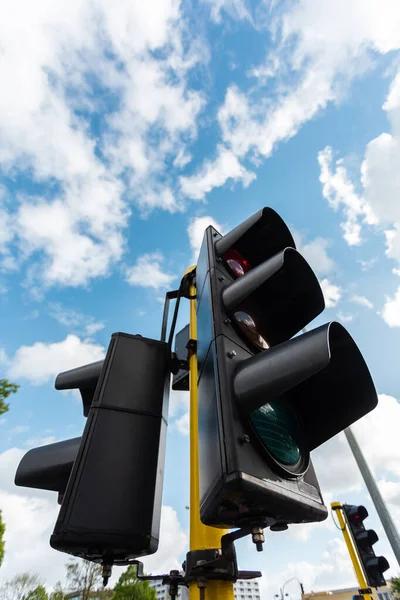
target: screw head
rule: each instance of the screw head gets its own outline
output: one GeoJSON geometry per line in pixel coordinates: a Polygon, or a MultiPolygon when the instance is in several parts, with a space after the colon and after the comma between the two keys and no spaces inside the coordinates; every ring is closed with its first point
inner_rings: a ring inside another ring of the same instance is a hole
{"type": "Polygon", "coordinates": [[[231,320],[229,318],[226,318],[226,320],[225,318],[223,322],[225,322],[223,323],[227,325],[231,323],[231,320]]]}
{"type": "Polygon", "coordinates": [[[229,358],[233,358],[237,355],[236,351],[232,350],[233,351],[229,351],[227,354],[227,355],[229,358]]]}
{"type": "Polygon", "coordinates": [[[245,444],[250,442],[250,438],[249,435],[245,434],[240,438],[239,437],[239,442],[241,445],[245,445],[245,444]]]}
{"type": "Polygon", "coordinates": [[[219,275],[218,280],[221,282],[225,280],[225,277],[221,276],[220,277],[219,275]]]}

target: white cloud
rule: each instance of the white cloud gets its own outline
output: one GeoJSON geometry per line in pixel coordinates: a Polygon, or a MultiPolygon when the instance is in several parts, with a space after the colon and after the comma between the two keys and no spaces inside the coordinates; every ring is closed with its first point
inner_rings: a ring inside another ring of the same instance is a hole
{"type": "Polygon", "coordinates": [[[87,341],[83,341],[75,335],[70,334],[62,342],[37,342],[30,346],[21,346],[10,360],[9,365],[8,372],[10,379],[18,381],[22,379],[28,380],[32,385],[39,385],[48,382],[60,372],[103,359],[105,355],[105,349],[100,345],[87,341]]]}
{"type": "MultiPolygon", "coordinates": [[[[379,394],[379,400],[377,408],[352,425],[352,430],[372,471],[380,474],[385,473],[389,481],[397,480],[400,476],[400,452],[397,427],[400,417],[400,405],[395,398],[384,394],[379,394]],[[379,431],[385,431],[385,444],[381,443],[383,438],[375,433],[379,431]]],[[[361,490],[363,484],[361,476],[343,432],[336,436],[312,452],[313,461],[323,494],[333,493],[337,496],[346,492],[361,490]]]]}
{"type": "Polygon", "coordinates": [[[56,436],[52,435],[48,435],[46,436],[31,438],[27,439],[24,444],[26,448],[33,448],[47,445],[55,443],[57,440],[56,436]]]}
{"type": "Polygon", "coordinates": [[[221,21],[221,12],[225,11],[232,18],[239,20],[243,20],[248,19],[251,23],[253,20],[250,12],[248,9],[244,0],[202,0],[203,3],[209,5],[211,10],[211,16],[214,21],[218,23],[221,21]]]}
{"type": "MultiPolygon", "coordinates": [[[[303,124],[313,118],[332,101],[340,100],[353,78],[358,77],[370,66],[370,52],[383,54],[399,48],[400,13],[396,0],[386,0],[384,12],[371,0],[361,2],[341,0],[333,5],[315,0],[304,0],[277,7],[277,3],[272,3],[268,15],[263,24],[269,27],[276,45],[274,56],[268,55],[265,65],[254,66],[249,73],[252,77],[259,75],[258,86],[253,86],[245,93],[235,85],[230,86],[226,93],[225,100],[218,113],[223,145],[239,159],[253,152],[253,158],[270,156],[277,144],[294,136],[303,124]]],[[[240,6],[242,10],[240,18],[246,18],[247,7],[241,3],[219,1],[213,0],[214,18],[220,19],[221,10],[240,6]]],[[[360,236],[355,218],[349,218],[344,224],[345,237],[352,243],[359,243],[360,236]]],[[[207,187],[198,192],[199,197],[220,183],[220,179],[209,179],[207,187]]],[[[214,173],[219,157],[213,164],[206,161],[203,169],[214,173]]]]}
{"type": "Polygon", "coordinates": [[[353,302],[365,307],[369,309],[373,309],[373,304],[366,297],[359,295],[353,295],[350,300],[353,302]]]}
{"type": "Polygon", "coordinates": [[[176,416],[183,412],[187,412],[189,408],[189,403],[190,399],[189,392],[185,391],[176,391],[171,389],[170,393],[169,412],[170,416],[176,416]]]}
{"type": "Polygon", "coordinates": [[[351,322],[354,318],[352,314],[339,311],[337,315],[339,321],[343,323],[346,323],[351,322]]]}
{"type": "Polygon", "coordinates": [[[382,317],[389,327],[400,327],[400,286],[395,293],[393,297],[387,296],[385,297],[386,299],[385,303],[382,309],[378,314],[382,317]]]}
{"type": "MultiPolygon", "coordinates": [[[[344,167],[337,160],[334,172],[332,168],[332,149],[328,147],[319,153],[319,158],[324,195],[335,210],[342,208],[347,220],[342,224],[345,231],[344,237],[350,245],[361,243],[361,227],[363,223],[370,225],[377,224],[384,231],[387,257],[400,264],[400,204],[398,200],[400,193],[400,176],[398,166],[400,162],[400,70],[392,81],[383,109],[386,113],[391,127],[391,133],[383,132],[367,144],[360,172],[360,181],[363,191],[362,196],[355,193],[354,185],[350,180],[344,167]]],[[[363,269],[369,268],[373,261],[360,261],[363,269]]]]}
{"type": "Polygon", "coordinates": [[[155,252],[150,254],[145,254],[139,257],[135,265],[126,268],[125,274],[125,278],[128,283],[133,286],[147,287],[155,289],[172,287],[172,282],[177,278],[174,274],[166,272],[162,265],[164,258],[160,253],[155,252]]]}
{"type": "Polygon", "coordinates": [[[292,594],[296,598],[300,596],[299,582],[303,583],[306,593],[312,590],[324,590],[337,588],[339,582],[341,587],[354,587],[354,573],[345,543],[341,538],[335,537],[325,545],[320,557],[314,562],[303,560],[296,562],[288,562],[284,568],[277,571],[266,571],[259,582],[262,598],[271,598],[282,586],[282,582],[288,582],[284,593],[292,594]],[[292,578],[298,579],[288,584],[292,578]]]}
{"type": "Polygon", "coordinates": [[[181,148],[178,153],[175,159],[174,160],[173,165],[178,168],[182,168],[184,167],[191,162],[192,158],[191,154],[186,151],[185,148],[181,148]]]}
{"type": "Polygon", "coordinates": [[[96,322],[92,316],[86,315],[77,311],[63,307],[61,304],[53,303],[50,307],[49,315],[62,325],[73,331],[81,332],[82,330],[83,335],[90,337],[104,328],[104,323],[100,322],[96,322]]]}
{"type": "MultiPolygon", "coordinates": [[[[196,119],[204,104],[203,94],[188,87],[187,74],[198,62],[207,60],[207,54],[195,34],[188,37],[185,20],[181,17],[179,0],[157,0],[136,4],[118,0],[112,4],[102,0],[87,3],[82,0],[73,0],[67,6],[60,1],[38,0],[34,7],[28,0],[18,0],[11,5],[4,6],[0,15],[0,36],[2,43],[1,81],[6,82],[0,100],[0,169],[11,177],[19,173],[46,187],[43,197],[30,197],[16,193],[17,205],[1,217],[0,245],[8,245],[21,262],[34,256],[37,267],[28,269],[28,284],[46,286],[85,286],[91,278],[108,276],[112,265],[121,260],[125,249],[124,231],[128,223],[131,199],[144,213],[157,206],[172,212],[181,208],[170,188],[166,161],[179,153],[183,138],[190,142],[196,135],[196,119]],[[91,83],[94,79],[98,88],[118,101],[112,108],[102,94],[94,95],[91,83]],[[92,132],[91,121],[101,115],[101,126],[97,133],[92,132]],[[24,49],[16,41],[24,39],[24,49]]],[[[10,267],[10,255],[5,257],[10,267]]]]}
{"type": "Polygon", "coordinates": [[[357,261],[361,266],[362,271],[366,271],[372,268],[372,267],[377,261],[377,259],[376,258],[372,258],[372,259],[364,261],[365,260],[357,260],[357,261]]]}
{"type": "Polygon", "coordinates": [[[332,283],[325,277],[320,283],[323,293],[325,300],[325,304],[327,308],[332,308],[337,305],[341,298],[341,290],[339,286],[332,283]]]}
{"type": "Polygon", "coordinates": [[[202,217],[197,217],[191,220],[187,229],[190,245],[192,249],[193,257],[194,261],[197,261],[201,246],[205,230],[210,226],[212,226],[218,231],[222,234],[222,226],[210,216],[204,216],[202,217]]]}
{"type": "Polygon", "coordinates": [[[178,419],[174,423],[180,433],[187,436],[189,435],[190,420],[190,416],[188,411],[187,413],[185,413],[178,419]]]}
{"type": "Polygon", "coordinates": [[[207,194],[215,187],[221,187],[230,179],[236,182],[241,180],[243,187],[247,188],[256,177],[255,174],[249,171],[241,165],[234,153],[222,146],[219,146],[217,158],[213,161],[206,161],[198,172],[191,176],[180,176],[180,183],[181,190],[185,197],[197,200],[203,200],[207,194]]]}
{"type": "Polygon", "coordinates": [[[305,243],[302,235],[298,232],[291,230],[295,240],[297,249],[304,257],[313,269],[320,275],[324,275],[332,271],[335,267],[335,261],[329,256],[327,251],[331,244],[329,240],[318,236],[309,242],[305,243]]]}
{"type": "Polygon", "coordinates": [[[340,161],[336,161],[336,166],[334,172],[332,169],[333,156],[332,149],[328,146],[318,154],[318,160],[320,167],[320,180],[323,185],[322,191],[330,206],[336,211],[341,207],[347,219],[341,225],[343,232],[343,237],[349,245],[360,245],[363,241],[361,237],[361,226],[360,221],[365,221],[370,224],[377,223],[376,218],[362,197],[357,194],[353,184],[349,178],[346,169],[341,165],[340,161]]]}
{"type": "Polygon", "coordinates": [[[9,433],[12,434],[19,434],[27,432],[30,428],[30,426],[20,425],[12,428],[9,433]]]}

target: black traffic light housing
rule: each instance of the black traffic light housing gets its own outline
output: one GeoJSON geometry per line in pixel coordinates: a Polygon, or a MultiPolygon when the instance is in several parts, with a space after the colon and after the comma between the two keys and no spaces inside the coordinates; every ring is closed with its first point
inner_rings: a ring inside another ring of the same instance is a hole
{"type": "Polygon", "coordinates": [[[339,323],[331,323],[293,338],[324,309],[324,299],[318,280],[304,258],[296,251],[294,241],[284,221],[271,208],[264,208],[223,237],[212,226],[206,230],[198,262],[196,275],[199,377],[199,434],[201,519],[206,525],[240,527],[257,522],[279,528],[288,523],[320,521],[328,516],[310,458],[310,451],[374,408],[377,402],[375,388],[362,356],[352,338],[339,323]]]}
{"type": "Polygon", "coordinates": [[[158,548],[167,420],[170,371],[170,355],[167,343],[124,333],[116,333],[112,335],[105,360],[60,374],[56,381],[57,389],[80,389],[88,418],[82,437],[32,450],[22,459],[16,475],[15,484],[43,489],[53,489],[61,494],[61,508],[50,543],[53,548],[83,558],[108,565],[123,564],[135,557],[154,553],[158,548]]]}
{"type": "Polygon", "coordinates": [[[370,587],[378,587],[385,586],[386,582],[383,573],[389,569],[389,564],[386,558],[382,556],[377,557],[372,546],[377,542],[379,538],[374,530],[365,530],[364,521],[368,516],[368,510],[363,506],[350,505],[344,504],[343,509],[347,525],[349,529],[367,582],[370,587]]]}

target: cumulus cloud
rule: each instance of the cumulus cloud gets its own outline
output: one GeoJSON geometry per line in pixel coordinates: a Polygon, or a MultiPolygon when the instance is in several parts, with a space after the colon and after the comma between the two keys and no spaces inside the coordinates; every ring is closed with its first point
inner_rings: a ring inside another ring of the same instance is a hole
{"type": "MultiPolygon", "coordinates": [[[[387,115],[391,131],[382,133],[367,144],[360,170],[360,180],[361,194],[356,193],[354,184],[349,177],[341,159],[335,161],[337,166],[333,167],[333,153],[331,147],[326,147],[318,156],[321,172],[320,179],[323,185],[323,195],[334,210],[342,210],[346,218],[342,225],[346,241],[351,245],[357,245],[362,242],[361,231],[363,226],[376,224],[384,234],[387,257],[400,264],[400,204],[398,200],[400,193],[400,178],[398,166],[400,159],[400,70],[392,81],[383,109],[387,115]]],[[[361,262],[363,270],[370,267],[375,259],[361,262]]],[[[396,23],[398,10],[393,15],[396,23]]],[[[392,30],[388,26],[388,32],[392,30]]]]}
{"type": "MultiPolygon", "coordinates": [[[[384,394],[379,394],[379,400],[377,408],[352,425],[352,430],[372,471],[381,475],[385,473],[388,480],[394,481],[400,477],[400,451],[397,440],[397,427],[400,417],[400,405],[395,398],[384,394]],[[376,436],[376,432],[385,430],[385,441],[383,445],[380,436],[376,436]]],[[[324,494],[329,493],[341,494],[345,492],[359,490],[362,485],[362,479],[343,432],[316,449],[312,454],[314,464],[324,494]]]]}
{"type": "Polygon", "coordinates": [[[325,300],[325,304],[327,308],[332,308],[337,305],[341,298],[341,289],[339,286],[332,283],[325,277],[320,283],[323,293],[325,300]]]}
{"type": "Polygon", "coordinates": [[[70,334],[62,342],[37,342],[30,346],[21,346],[9,360],[8,367],[8,375],[13,380],[27,380],[34,385],[40,385],[49,381],[53,378],[60,372],[103,359],[105,355],[105,349],[100,345],[87,341],[82,341],[78,336],[70,334]]]}
{"type": "Polygon", "coordinates": [[[319,236],[306,243],[299,232],[291,230],[294,237],[298,251],[306,258],[313,270],[317,272],[320,275],[325,275],[331,272],[335,267],[335,261],[328,255],[328,250],[332,243],[327,239],[323,238],[319,236]]]}
{"type": "Polygon", "coordinates": [[[180,418],[175,421],[175,425],[179,432],[183,435],[187,436],[189,435],[190,419],[189,413],[188,412],[183,414],[180,418]]]}
{"type": "MultiPolygon", "coordinates": [[[[360,3],[341,0],[334,6],[314,0],[306,0],[275,10],[277,5],[273,3],[264,24],[270,28],[274,39],[277,43],[273,53],[269,53],[264,64],[256,65],[249,71],[249,76],[258,78],[258,85],[243,90],[237,85],[232,85],[227,89],[224,101],[218,112],[218,118],[223,146],[240,160],[249,155],[256,159],[269,156],[280,142],[288,140],[298,132],[302,125],[314,117],[330,103],[341,98],[351,81],[365,72],[370,64],[370,52],[384,54],[400,47],[400,40],[397,32],[400,25],[400,13],[395,0],[385,0],[385,15],[372,1],[360,3]],[[340,17],[346,13],[345,21],[340,17]]],[[[245,18],[249,11],[244,2],[211,1],[214,19],[219,20],[222,8],[236,18],[245,18]],[[236,14],[230,12],[235,8],[236,14]]],[[[355,216],[351,214],[344,224],[344,234],[351,243],[358,244],[361,240],[355,216]]],[[[207,159],[196,175],[202,182],[204,173],[215,173],[220,158],[219,154],[212,164],[207,159]]],[[[200,196],[227,179],[214,177],[207,180],[208,185],[195,193],[200,196]]]]}
{"type": "Polygon", "coordinates": [[[34,7],[28,0],[19,0],[3,9],[0,27],[2,46],[1,79],[6,82],[0,101],[0,170],[14,179],[19,174],[36,183],[42,192],[31,195],[16,190],[13,209],[1,202],[0,252],[4,251],[2,268],[10,268],[34,256],[36,265],[27,269],[28,285],[55,286],[85,286],[91,278],[107,276],[113,264],[120,261],[125,251],[125,231],[130,217],[132,200],[144,214],[156,207],[172,212],[181,208],[171,189],[166,164],[171,157],[178,157],[181,165],[186,161],[185,144],[196,137],[196,119],[204,104],[203,94],[188,85],[188,73],[198,64],[207,60],[207,54],[195,34],[188,38],[179,0],[152,1],[133,5],[120,0],[112,4],[99,0],[90,3],[74,0],[67,7],[60,1],[39,0],[34,7]],[[93,80],[99,93],[93,94],[93,80]],[[101,126],[91,127],[97,118],[101,126]],[[24,49],[16,42],[24,39],[24,49]]]}
{"type": "Polygon", "coordinates": [[[126,268],[125,274],[125,278],[128,283],[133,286],[147,287],[155,289],[159,289],[171,287],[172,283],[176,278],[174,274],[166,272],[162,265],[164,258],[160,253],[155,252],[150,254],[145,254],[139,257],[134,265],[126,268]]]}
{"type": "Polygon", "coordinates": [[[73,331],[81,332],[88,337],[94,336],[93,335],[104,328],[104,323],[95,321],[93,317],[72,309],[67,308],[58,303],[54,303],[50,305],[49,315],[62,325],[73,331]]]}
{"type": "Polygon", "coordinates": [[[213,161],[206,161],[198,172],[193,175],[180,177],[180,185],[182,193],[189,198],[197,200],[203,200],[207,194],[214,188],[223,186],[229,179],[242,182],[243,187],[247,188],[256,176],[241,165],[234,153],[221,145],[218,149],[218,157],[213,161]]]}
{"type": "Polygon", "coordinates": [[[365,297],[360,295],[354,294],[350,299],[352,302],[360,305],[365,307],[369,309],[373,309],[373,304],[365,297]]]}
{"type": "Polygon", "coordinates": [[[369,224],[373,224],[377,222],[376,218],[368,205],[363,198],[356,193],[354,186],[349,177],[345,168],[341,165],[340,160],[336,162],[335,170],[332,169],[333,153],[331,147],[327,147],[318,154],[318,160],[320,167],[320,180],[323,185],[322,191],[330,206],[336,211],[341,207],[347,219],[341,225],[343,232],[343,237],[349,245],[360,245],[363,241],[361,237],[361,225],[360,221],[365,221],[369,224]]]}
{"type": "Polygon", "coordinates": [[[393,296],[386,296],[386,300],[382,309],[378,314],[380,314],[389,327],[400,327],[400,286],[393,296]]]}
{"type": "Polygon", "coordinates": [[[194,260],[197,261],[198,256],[200,251],[201,245],[203,238],[205,229],[210,226],[212,226],[221,233],[223,229],[221,225],[214,219],[211,216],[195,217],[190,222],[187,231],[189,237],[190,247],[191,245],[194,260]]]}
{"type": "Polygon", "coordinates": [[[351,322],[354,318],[354,316],[352,314],[339,311],[337,316],[339,321],[343,323],[346,323],[351,322]]]}

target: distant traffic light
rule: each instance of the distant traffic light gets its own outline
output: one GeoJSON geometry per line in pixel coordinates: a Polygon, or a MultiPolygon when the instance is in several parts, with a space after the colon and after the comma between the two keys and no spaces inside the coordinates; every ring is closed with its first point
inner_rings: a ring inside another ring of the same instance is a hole
{"type": "Polygon", "coordinates": [[[56,381],[57,389],[80,389],[84,405],[84,412],[88,417],[82,437],[31,450],[23,458],[18,468],[15,481],[17,485],[59,491],[62,501],[61,508],[50,543],[57,550],[105,564],[123,564],[134,557],[154,553],[158,548],[167,419],[170,370],[170,357],[167,343],[134,335],[114,333],[104,360],[60,374],[56,381]]]}
{"type": "Polygon", "coordinates": [[[354,543],[355,548],[364,572],[365,578],[370,587],[378,587],[385,586],[386,582],[383,573],[389,569],[389,564],[386,558],[382,556],[377,557],[373,549],[373,545],[377,542],[379,538],[374,530],[365,530],[364,521],[368,516],[368,510],[363,506],[348,505],[344,504],[342,507],[344,512],[346,521],[349,527],[354,543]]]}
{"type": "Polygon", "coordinates": [[[374,408],[377,403],[377,396],[370,374],[362,356],[351,336],[339,323],[329,323],[301,335],[295,336],[324,309],[323,294],[317,279],[307,262],[297,251],[290,231],[276,212],[269,208],[264,208],[223,237],[212,226],[206,230],[198,261],[196,276],[199,377],[199,435],[201,518],[204,524],[227,527],[263,523],[276,529],[285,528],[287,523],[320,521],[327,515],[310,457],[311,451],[374,408]]]}

